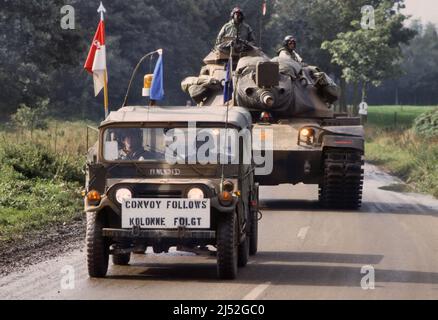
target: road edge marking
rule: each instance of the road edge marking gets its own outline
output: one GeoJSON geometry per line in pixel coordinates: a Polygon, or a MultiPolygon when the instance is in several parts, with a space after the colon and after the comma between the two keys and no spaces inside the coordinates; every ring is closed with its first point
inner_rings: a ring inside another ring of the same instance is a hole
{"type": "Polygon", "coordinates": [[[271,282],[267,282],[257,286],[253,289],[246,295],[241,299],[243,300],[256,300],[271,284],[271,282]]]}
{"type": "Polygon", "coordinates": [[[297,238],[298,238],[302,240],[305,240],[307,234],[310,228],[310,226],[308,226],[300,228],[299,233],[298,231],[297,238]]]}

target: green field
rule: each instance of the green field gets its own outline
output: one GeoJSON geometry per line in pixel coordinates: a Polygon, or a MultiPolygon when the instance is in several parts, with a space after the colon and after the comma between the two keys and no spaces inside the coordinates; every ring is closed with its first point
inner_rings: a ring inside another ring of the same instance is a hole
{"type": "Polygon", "coordinates": [[[423,113],[438,107],[428,106],[370,106],[368,109],[368,123],[375,126],[385,128],[396,128],[405,129],[411,127],[416,117],[417,117],[423,113]]]}

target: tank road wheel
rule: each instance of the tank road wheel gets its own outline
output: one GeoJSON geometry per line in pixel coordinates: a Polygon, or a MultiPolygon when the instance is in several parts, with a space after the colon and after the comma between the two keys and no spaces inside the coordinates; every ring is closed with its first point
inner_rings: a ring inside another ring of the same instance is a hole
{"type": "Polygon", "coordinates": [[[109,247],[106,240],[102,235],[102,231],[103,225],[96,212],[87,213],[86,245],[87,254],[87,258],[88,272],[90,277],[96,277],[98,278],[103,277],[107,274],[109,255],[109,247]]]}
{"type": "Polygon", "coordinates": [[[130,253],[124,253],[120,254],[113,254],[112,257],[112,261],[114,265],[128,265],[130,260],[130,253]]]}
{"type": "Polygon", "coordinates": [[[319,199],[322,206],[326,208],[347,209],[356,209],[360,208],[362,200],[363,176],[364,171],[363,168],[364,162],[362,158],[363,152],[355,150],[327,149],[324,154],[324,165],[323,180],[319,187],[319,199]]]}
{"type": "Polygon", "coordinates": [[[218,222],[217,233],[217,269],[219,278],[224,279],[235,279],[238,267],[238,239],[237,220],[236,213],[223,214],[218,222]]]}

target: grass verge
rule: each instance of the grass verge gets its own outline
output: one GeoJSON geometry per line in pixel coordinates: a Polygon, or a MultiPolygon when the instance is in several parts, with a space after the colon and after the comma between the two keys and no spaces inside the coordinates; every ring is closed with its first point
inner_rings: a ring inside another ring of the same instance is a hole
{"type": "MultiPolygon", "coordinates": [[[[366,129],[366,157],[367,161],[380,166],[408,183],[411,189],[419,192],[431,194],[438,198],[438,138],[425,138],[416,135],[412,129],[396,128],[391,128],[390,122],[370,116],[366,129]],[[379,121],[373,121],[373,119],[379,119],[379,121]]],[[[417,116],[432,108],[425,108],[415,107],[415,112],[406,108],[409,116],[405,116],[410,127],[417,116]]],[[[395,107],[372,107],[370,115],[373,115],[373,109],[389,113],[395,107]]]]}
{"type": "MultiPolygon", "coordinates": [[[[53,225],[65,224],[82,218],[82,202],[81,191],[83,187],[86,144],[86,123],[80,122],[71,123],[67,122],[50,121],[49,129],[45,130],[38,130],[32,133],[25,131],[17,131],[5,128],[0,131],[0,242],[11,241],[23,238],[53,225]]],[[[90,133],[92,142],[93,137],[94,133],[90,133]]]]}

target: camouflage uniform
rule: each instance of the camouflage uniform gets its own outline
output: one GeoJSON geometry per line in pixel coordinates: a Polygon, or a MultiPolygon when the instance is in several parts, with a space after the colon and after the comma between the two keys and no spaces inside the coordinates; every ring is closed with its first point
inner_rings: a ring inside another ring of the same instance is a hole
{"type": "Polygon", "coordinates": [[[279,57],[286,58],[290,58],[297,62],[302,63],[303,61],[303,60],[294,49],[292,52],[287,48],[285,47],[283,47],[279,49],[277,53],[278,53],[279,57]]]}
{"type": "Polygon", "coordinates": [[[235,24],[234,20],[231,20],[224,25],[219,33],[216,41],[216,45],[220,45],[225,37],[231,37],[235,38],[238,36],[239,39],[248,41],[255,46],[255,40],[252,28],[247,24],[243,22],[239,24],[235,24]]]}

